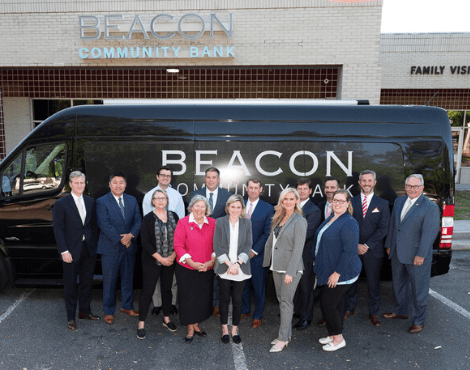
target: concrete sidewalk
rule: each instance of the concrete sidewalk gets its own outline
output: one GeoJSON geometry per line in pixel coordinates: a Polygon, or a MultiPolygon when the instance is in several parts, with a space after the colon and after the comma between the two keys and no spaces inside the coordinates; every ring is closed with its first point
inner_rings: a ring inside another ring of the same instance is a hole
{"type": "Polygon", "coordinates": [[[453,240],[452,243],[452,250],[470,250],[470,220],[457,220],[459,221],[454,220],[453,240]]]}

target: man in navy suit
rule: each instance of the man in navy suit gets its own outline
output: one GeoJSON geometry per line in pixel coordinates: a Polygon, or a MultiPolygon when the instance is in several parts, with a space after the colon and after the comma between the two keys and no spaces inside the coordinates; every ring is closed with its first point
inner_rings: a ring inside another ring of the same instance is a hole
{"type": "Polygon", "coordinates": [[[391,261],[392,274],[395,300],[395,307],[392,313],[384,313],[383,317],[389,319],[408,319],[408,302],[410,286],[412,293],[412,325],[409,330],[410,333],[418,333],[422,331],[425,322],[428,305],[433,244],[439,232],[440,220],[440,214],[439,207],[423,195],[424,185],[424,180],[421,174],[413,174],[406,179],[405,186],[406,196],[395,199],[389,230],[386,241],[385,247],[391,261]]]}
{"type": "MultiPolygon", "coordinates": [[[[191,193],[190,200],[196,195],[202,195],[208,199],[211,210],[210,217],[216,219],[226,215],[225,209],[227,200],[233,194],[218,186],[220,183],[220,171],[215,167],[208,167],[205,172],[205,186],[200,189],[196,190],[191,193]]],[[[219,308],[219,287],[217,278],[214,274],[213,309],[215,317],[220,317],[219,308]]]]}
{"type": "Polygon", "coordinates": [[[248,198],[246,202],[247,218],[251,219],[252,227],[252,239],[253,237],[252,251],[250,255],[250,261],[252,277],[247,282],[243,293],[242,308],[242,318],[251,316],[251,290],[253,287],[255,305],[255,309],[253,313],[253,318],[252,327],[256,328],[261,325],[265,302],[265,298],[268,269],[262,266],[264,257],[265,245],[270,233],[272,220],[274,214],[274,210],[273,206],[259,198],[263,190],[259,178],[250,178],[247,183],[247,190],[248,198]]]}
{"type": "MultiPolygon", "coordinates": [[[[358,182],[361,189],[361,193],[350,200],[353,207],[353,216],[359,224],[360,232],[359,239],[358,252],[362,261],[363,268],[366,274],[368,290],[368,298],[367,303],[368,307],[369,317],[373,325],[377,327],[381,325],[378,315],[380,304],[380,272],[384,255],[384,242],[388,231],[390,219],[389,202],[373,194],[376,183],[376,174],[374,171],[366,170],[360,173],[358,182]]],[[[347,295],[346,300],[344,320],[348,318],[355,313],[355,308],[357,303],[358,289],[357,280],[352,286],[347,295]]]]}
{"type": "Polygon", "coordinates": [[[124,193],[126,186],[126,179],[124,173],[116,172],[110,176],[110,192],[96,201],[96,214],[100,233],[97,253],[101,254],[101,258],[103,274],[103,307],[105,314],[105,322],[109,324],[113,323],[116,305],[115,292],[119,271],[121,275],[121,284],[122,306],[120,311],[131,316],[139,316],[133,308],[133,273],[135,261],[135,254],[137,249],[136,241],[141,225],[141,214],[135,197],[124,193]]]}
{"type": "Polygon", "coordinates": [[[321,210],[309,200],[312,193],[311,181],[306,178],[299,178],[296,187],[300,200],[300,205],[304,217],[307,221],[307,230],[306,239],[302,255],[304,264],[304,270],[297,289],[296,295],[294,298],[295,308],[295,312],[299,314],[300,318],[298,322],[293,327],[298,330],[304,330],[313,319],[314,297],[314,291],[315,275],[313,269],[313,259],[312,250],[315,233],[321,222],[321,210]]]}
{"type": "Polygon", "coordinates": [[[95,235],[94,199],[83,195],[85,187],[85,175],[77,170],[70,174],[69,183],[71,190],[70,194],[58,200],[53,206],[53,227],[58,250],[63,260],[64,296],[68,322],[67,326],[71,331],[76,329],[75,319],[77,302],[77,292],[78,290],[79,319],[99,320],[99,317],[91,313],[90,304],[92,296],[92,287],[97,245],[95,235]],[[77,285],[77,275],[80,279],[77,285]]]}

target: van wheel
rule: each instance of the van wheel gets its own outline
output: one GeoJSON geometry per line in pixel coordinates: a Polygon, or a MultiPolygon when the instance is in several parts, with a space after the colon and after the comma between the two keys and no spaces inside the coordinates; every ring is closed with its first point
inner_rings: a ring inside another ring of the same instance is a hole
{"type": "Polygon", "coordinates": [[[9,277],[7,269],[7,265],[5,260],[3,256],[1,254],[0,256],[0,292],[2,291],[9,282],[9,277]]]}

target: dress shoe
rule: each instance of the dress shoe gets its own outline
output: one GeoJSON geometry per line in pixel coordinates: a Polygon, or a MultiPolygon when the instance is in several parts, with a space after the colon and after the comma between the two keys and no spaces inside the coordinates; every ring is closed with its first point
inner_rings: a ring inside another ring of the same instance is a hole
{"type": "Polygon", "coordinates": [[[334,339],[330,336],[322,338],[319,339],[319,343],[324,345],[332,342],[333,340],[334,339]]]}
{"type": "Polygon", "coordinates": [[[230,336],[227,334],[223,335],[222,335],[221,339],[222,343],[227,344],[231,343],[230,342],[230,336]]]}
{"type": "Polygon", "coordinates": [[[287,347],[289,342],[285,342],[283,346],[280,347],[275,345],[278,343],[276,341],[276,344],[271,347],[270,352],[273,353],[281,352],[285,347],[287,347]]]}
{"type": "Polygon", "coordinates": [[[306,320],[300,320],[292,327],[295,328],[297,330],[302,330],[306,329],[309,324],[310,323],[306,320]]]}
{"type": "Polygon", "coordinates": [[[245,313],[247,314],[242,313],[241,315],[241,319],[243,319],[251,316],[251,313],[245,313]]]}
{"type": "Polygon", "coordinates": [[[322,349],[329,352],[338,350],[346,346],[346,343],[344,339],[342,339],[344,340],[337,345],[333,345],[333,342],[331,342],[323,346],[322,349]]]}
{"type": "Polygon", "coordinates": [[[189,343],[188,344],[192,342],[193,340],[193,336],[186,336],[184,339],[185,343],[189,343]]]}
{"type": "Polygon", "coordinates": [[[142,340],[146,338],[145,333],[145,329],[138,329],[137,332],[137,338],[142,340]]]}
{"type": "Polygon", "coordinates": [[[317,325],[320,327],[322,327],[326,325],[326,321],[323,319],[319,321],[317,325]]]}
{"type": "Polygon", "coordinates": [[[241,342],[241,338],[238,334],[234,336],[233,335],[232,339],[235,344],[240,344],[241,342]]]}
{"type": "Polygon", "coordinates": [[[178,310],[176,306],[174,305],[172,305],[170,310],[170,314],[173,315],[174,315],[178,314],[178,310]]]}
{"type": "Polygon", "coordinates": [[[202,330],[198,331],[195,330],[195,332],[194,330],[195,334],[201,337],[207,337],[207,336],[206,332],[202,330]]]}
{"type": "Polygon", "coordinates": [[[382,314],[382,318],[383,317],[387,319],[408,319],[408,316],[400,315],[398,315],[392,312],[393,313],[386,313],[382,314]]]}
{"type": "Polygon", "coordinates": [[[162,308],[163,307],[154,307],[151,312],[152,315],[158,315],[160,312],[162,308]]]}
{"type": "Polygon", "coordinates": [[[69,320],[67,324],[67,328],[70,330],[76,330],[76,324],[74,320],[69,320]]]}
{"type": "Polygon", "coordinates": [[[104,319],[105,323],[110,324],[112,324],[114,320],[114,319],[113,315],[105,315],[104,319]]]}
{"type": "Polygon", "coordinates": [[[378,316],[373,315],[369,315],[369,318],[373,325],[377,327],[380,327],[381,325],[381,323],[378,317],[378,316]]]}
{"type": "Polygon", "coordinates": [[[167,324],[164,320],[162,322],[163,324],[169,331],[174,332],[178,329],[177,328],[175,324],[171,321],[170,320],[167,324]]]}
{"type": "Polygon", "coordinates": [[[252,326],[254,328],[259,328],[257,327],[261,326],[262,320],[260,319],[253,319],[252,326]]]}
{"type": "Polygon", "coordinates": [[[423,330],[424,326],[425,325],[417,325],[413,324],[408,331],[408,332],[413,334],[415,333],[419,333],[423,330]]]}
{"type": "Polygon", "coordinates": [[[344,320],[347,320],[349,317],[354,315],[355,313],[355,311],[346,311],[344,315],[344,320]]]}
{"type": "Polygon", "coordinates": [[[216,317],[220,317],[220,312],[219,307],[213,307],[213,315],[216,317]]]}
{"type": "Polygon", "coordinates": [[[121,307],[120,312],[125,313],[133,317],[135,317],[139,316],[139,313],[133,309],[129,310],[126,310],[122,308],[121,307]]]}
{"type": "Polygon", "coordinates": [[[79,319],[89,320],[93,321],[98,320],[100,320],[100,317],[91,313],[88,314],[88,315],[80,313],[78,315],[79,319]]]}

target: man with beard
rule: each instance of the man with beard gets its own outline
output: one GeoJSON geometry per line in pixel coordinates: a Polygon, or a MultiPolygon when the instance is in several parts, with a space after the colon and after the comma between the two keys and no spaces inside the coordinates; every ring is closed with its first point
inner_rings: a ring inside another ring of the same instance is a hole
{"type": "MultiPolygon", "coordinates": [[[[358,182],[361,189],[361,193],[350,200],[353,208],[353,216],[359,224],[360,230],[358,250],[367,279],[368,293],[367,305],[368,305],[369,318],[374,326],[379,327],[381,324],[378,317],[378,313],[380,305],[380,272],[384,255],[384,244],[385,238],[388,232],[390,217],[389,202],[373,194],[376,183],[376,174],[374,171],[366,170],[360,173],[358,182]]],[[[346,310],[344,317],[345,320],[354,315],[357,302],[358,290],[357,280],[352,286],[348,293],[345,306],[346,310]]]]}

